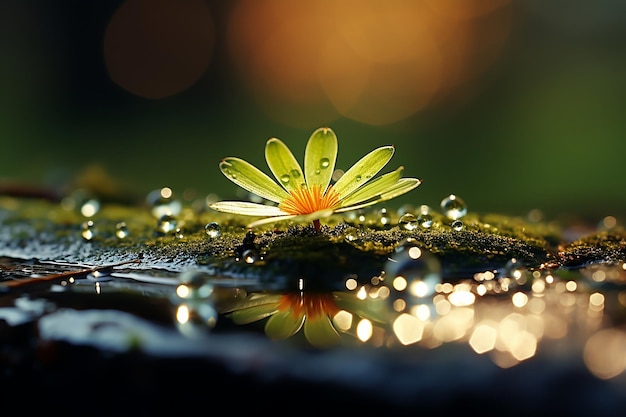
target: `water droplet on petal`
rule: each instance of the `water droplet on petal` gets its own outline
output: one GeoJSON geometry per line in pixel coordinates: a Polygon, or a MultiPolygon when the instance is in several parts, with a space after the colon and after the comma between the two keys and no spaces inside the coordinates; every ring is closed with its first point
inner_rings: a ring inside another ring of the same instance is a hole
{"type": "Polygon", "coordinates": [[[281,182],[286,185],[287,184],[289,183],[291,178],[289,174],[283,174],[280,178],[281,182]]]}
{"type": "Polygon", "coordinates": [[[330,165],[330,160],[327,158],[322,158],[320,161],[320,167],[321,169],[325,169],[329,167],[330,165]]]}
{"type": "Polygon", "coordinates": [[[290,176],[296,179],[300,178],[301,174],[299,173],[301,172],[296,169],[294,169],[290,171],[290,176]]]}
{"type": "Polygon", "coordinates": [[[205,228],[205,233],[211,238],[216,238],[220,236],[221,236],[221,229],[218,223],[216,222],[211,222],[207,224],[206,224],[204,230],[205,228]]]}
{"type": "Polygon", "coordinates": [[[444,215],[449,218],[453,220],[459,219],[467,214],[467,207],[464,201],[455,195],[453,193],[441,200],[440,205],[444,215]]]}
{"type": "Polygon", "coordinates": [[[398,225],[402,228],[406,230],[411,231],[415,230],[419,225],[418,221],[415,215],[412,214],[407,212],[401,216],[398,222],[398,225]]]}

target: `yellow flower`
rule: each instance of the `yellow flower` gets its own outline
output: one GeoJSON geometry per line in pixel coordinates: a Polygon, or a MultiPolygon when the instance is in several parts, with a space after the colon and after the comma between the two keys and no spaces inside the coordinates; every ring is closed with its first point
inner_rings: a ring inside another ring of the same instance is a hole
{"type": "Polygon", "coordinates": [[[394,146],[382,146],[369,153],[359,160],[331,186],[331,181],[335,166],[338,147],[336,134],[328,126],[316,130],[309,139],[305,150],[303,170],[287,146],[280,139],[272,138],[267,141],[265,149],[265,159],[277,182],[251,164],[239,158],[233,157],[224,158],[219,165],[221,172],[234,183],[252,193],[278,205],[269,205],[240,201],[222,201],[209,205],[213,210],[235,214],[264,217],[249,224],[250,228],[269,223],[287,220],[300,221],[312,221],[316,229],[320,228],[319,219],[338,213],[359,209],[400,196],[420,185],[421,181],[415,178],[402,178],[403,167],[376,178],[373,177],[389,162],[395,150],[394,146]]]}
{"type": "Polygon", "coordinates": [[[386,325],[389,319],[389,313],[386,300],[382,298],[374,299],[368,298],[363,300],[353,292],[340,291],[326,292],[305,292],[299,291],[282,293],[251,293],[246,298],[234,300],[232,305],[222,308],[221,312],[231,319],[236,325],[245,325],[267,319],[264,325],[265,334],[272,340],[283,340],[296,335],[302,331],[306,340],[313,346],[322,347],[332,346],[341,342],[343,335],[355,336],[353,324],[364,318],[378,325],[386,325]]]}

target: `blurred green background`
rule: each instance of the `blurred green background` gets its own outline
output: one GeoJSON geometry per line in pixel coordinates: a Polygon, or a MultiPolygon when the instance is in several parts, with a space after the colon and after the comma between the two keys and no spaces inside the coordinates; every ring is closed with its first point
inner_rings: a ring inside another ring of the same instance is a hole
{"type": "Polygon", "coordinates": [[[2,144],[0,180],[56,187],[79,177],[90,167],[98,166],[124,185],[143,193],[167,185],[176,192],[215,193],[224,198],[234,197],[237,188],[218,171],[218,162],[225,156],[240,156],[269,173],[263,155],[265,141],[272,136],[284,140],[301,162],[307,138],[319,126],[330,126],[340,138],[337,167],[345,169],[376,146],[395,144],[396,154],[383,173],[404,164],[406,176],[420,177],[424,184],[392,204],[437,204],[451,192],[464,199],[470,211],[524,214],[538,208],[551,218],[570,213],[595,220],[611,214],[620,220],[626,213],[623,166],[626,155],[626,50],[626,3],[606,0],[587,2],[524,0],[312,1],[196,0],[34,1],[4,0],[0,5],[0,139],[2,144]]]}

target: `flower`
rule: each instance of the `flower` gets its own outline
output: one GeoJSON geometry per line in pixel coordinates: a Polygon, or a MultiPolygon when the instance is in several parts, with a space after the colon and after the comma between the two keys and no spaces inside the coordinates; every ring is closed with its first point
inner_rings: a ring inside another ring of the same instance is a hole
{"type": "Polygon", "coordinates": [[[363,299],[354,292],[339,291],[327,292],[305,292],[299,291],[280,293],[250,293],[244,298],[233,299],[231,305],[220,308],[220,313],[224,314],[238,325],[245,325],[267,319],[264,325],[265,334],[272,340],[284,340],[302,332],[305,338],[313,347],[328,347],[351,339],[344,336],[355,336],[354,324],[363,319],[384,327],[389,320],[388,304],[384,298],[369,298],[363,299]]]}
{"type": "Polygon", "coordinates": [[[292,219],[296,221],[312,221],[316,229],[320,229],[319,219],[338,213],[359,209],[400,196],[420,185],[421,181],[415,178],[402,178],[403,166],[378,178],[373,178],[390,160],[396,149],[392,146],[382,146],[372,151],[360,159],[331,186],[331,181],[335,166],[338,147],[337,138],[333,130],[327,127],[323,127],[314,131],[306,145],[303,170],[287,146],[278,138],[271,138],[267,141],[265,149],[265,159],[277,182],[251,164],[237,157],[225,157],[219,164],[221,172],[234,183],[254,194],[277,204],[271,205],[240,201],[222,201],[211,204],[211,208],[217,211],[235,214],[264,217],[247,225],[251,228],[264,224],[292,219]]]}

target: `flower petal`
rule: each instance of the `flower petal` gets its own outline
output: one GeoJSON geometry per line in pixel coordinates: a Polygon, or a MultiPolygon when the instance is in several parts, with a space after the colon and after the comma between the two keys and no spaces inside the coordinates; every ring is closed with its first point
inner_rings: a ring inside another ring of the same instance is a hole
{"type": "Polygon", "coordinates": [[[209,207],[217,211],[234,214],[265,217],[268,216],[285,216],[290,214],[281,210],[276,206],[265,205],[256,203],[239,201],[220,201],[209,205],[209,207]]]}
{"type": "Polygon", "coordinates": [[[219,165],[220,169],[225,176],[239,186],[261,197],[278,203],[287,198],[289,194],[273,180],[267,175],[251,164],[239,158],[233,157],[223,158],[219,165]]]}
{"type": "Polygon", "coordinates": [[[345,207],[335,210],[336,213],[360,209],[366,207],[395,198],[412,190],[421,184],[421,180],[414,178],[401,178],[393,187],[378,195],[372,197],[372,199],[356,205],[345,207]]]}
{"type": "Polygon", "coordinates": [[[379,172],[389,161],[392,157],[395,150],[393,146],[383,146],[372,151],[363,157],[358,161],[333,185],[333,189],[338,193],[341,199],[348,195],[358,188],[362,186],[379,172]]]}
{"type": "Polygon", "coordinates": [[[295,189],[300,189],[305,182],[304,174],[298,162],[288,147],[280,140],[276,138],[272,138],[267,141],[265,149],[265,157],[269,167],[280,185],[288,191],[295,189]]]}
{"type": "Polygon", "coordinates": [[[304,223],[323,218],[328,217],[333,214],[334,210],[330,209],[326,209],[324,210],[319,210],[315,212],[303,215],[284,215],[262,219],[253,222],[248,225],[248,227],[253,228],[262,225],[270,223],[274,223],[287,220],[291,220],[297,222],[304,222],[304,223]]]}
{"type": "Polygon", "coordinates": [[[269,303],[254,306],[234,311],[228,315],[231,320],[236,324],[241,325],[252,323],[263,319],[274,314],[278,311],[278,303],[269,303]]]}
{"type": "Polygon", "coordinates": [[[324,315],[313,318],[309,315],[304,324],[304,331],[305,337],[312,345],[320,347],[326,347],[334,345],[340,341],[341,337],[337,330],[336,330],[330,317],[324,314],[324,315]]]}
{"type": "Polygon", "coordinates": [[[265,334],[271,339],[279,339],[277,340],[285,339],[294,335],[301,329],[305,321],[305,315],[296,315],[290,310],[285,311],[279,311],[268,319],[265,326],[265,334]]]}
{"type": "Polygon", "coordinates": [[[341,206],[344,207],[354,205],[371,199],[386,191],[396,184],[401,177],[405,167],[401,166],[396,170],[376,178],[362,187],[358,188],[348,195],[341,199],[341,206]]]}
{"type": "Polygon", "coordinates": [[[333,130],[328,127],[318,128],[310,137],[305,150],[304,165],[307,186],[311,189],[315,185],[319,186],[324,192],[330,183],[335,166],[338,148],[338,143],[337,138],[333,130]]]}

